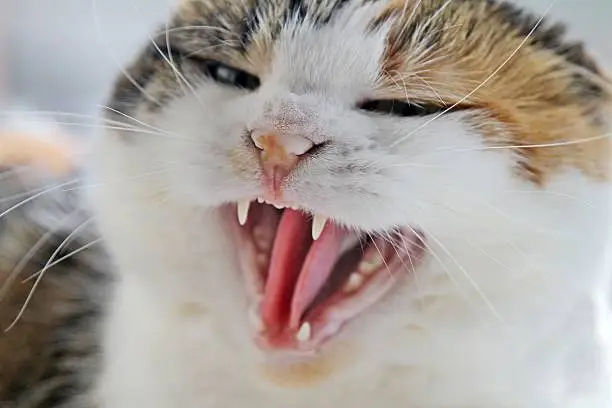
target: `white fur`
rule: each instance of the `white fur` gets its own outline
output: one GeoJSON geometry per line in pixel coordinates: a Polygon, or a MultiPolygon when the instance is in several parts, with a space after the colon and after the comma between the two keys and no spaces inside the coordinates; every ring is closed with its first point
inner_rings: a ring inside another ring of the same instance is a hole
{"type": "Polygon", "coordinates": [[[331,407],[439,408],[606,408],[612,406],[610,379],[605,366],[610,341],[609,304],[603,306],[598,290],[611,284],[604,262],[608,244],[610,185],[591,181],[570,168],[558,174],[544,190],[531,185],[514,173],[514,158],[510,150],[487,150],[480,135],[464,121],[463,113],[448,115],[420,128],[427,119],[379,117],[356,111],[352,106],[371,91],[383,42],[383,33],[365,39],[363,16],[376,10],[365,8],[364,14],[317,31],[298,29],[292,41],[286,37],[279,43],[272,71],[257,94],[243,94],[208,82],[197,85],[198,99],[189,94],[172,102],[162,113],[152,116],[143,112],[139,118],[180,137],[127,134],[128,143],[110,133],[98,143],[91,172],[100,185],[91,191],[101,228],[118,265],[120,281],[106,324],[104,351],[105,368],[97,394],[102,408],[156,408],[331,407]],[[347,365],[321,383],[301,388],[282,388],[265,379],[256,369],[263,358],[250,341],[244,290],[233,247],[216,207],[224,202],[256,197],[262,191],[255,174],[238,173],[230,164],[227,152],[236,148],[248,159],[250,152],[239,147],[245,126],[272,126],[280,120],[298,131],[326,138],[334,146],[364,147],[344,158],[333,149],[292,177],[287,196],[307,209],[364,229],[379,230],[396,225],[415,225],[425,230],[431,251],[414,281],[349,325],[337,341],[349,342],[358,351],[347,365]],[[350,163],[365,165],[365,171],[333,178],[331,168],[350,163]],[[301,124],[281,115],[287,105],[309,118],[301,124]],[[406,140],[390,151],[387,147],[399,137],[412,133],[406,140]]]}

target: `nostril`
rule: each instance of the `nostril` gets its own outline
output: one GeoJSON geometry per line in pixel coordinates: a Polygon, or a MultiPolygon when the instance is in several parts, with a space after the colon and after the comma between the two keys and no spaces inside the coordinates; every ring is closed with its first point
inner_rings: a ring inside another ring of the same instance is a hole
{"type": "Polygon", "coordinates": [[[299,135],[285,134],[280,135],[273,133],[254,130],[251,133],[251,137],[255,145],[260,149],[265,151],[281,149],[286,154],[298,156],[305,154],[314,147],[314,143],[308,139],[299,135]]]}
{"type": "Polygon", "coordinates": [[[300,136],[294,135],[286,135],[281,138],[282,142],[285,147],[285,149],[289,154],[302,155],[306,153],[314,147],[314,143],[308,139],[300,136]]]}

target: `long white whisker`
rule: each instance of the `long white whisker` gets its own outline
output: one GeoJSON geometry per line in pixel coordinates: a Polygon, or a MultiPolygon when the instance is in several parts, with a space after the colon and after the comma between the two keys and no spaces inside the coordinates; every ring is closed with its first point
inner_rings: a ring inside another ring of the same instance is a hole
{"type": "MultiPolygon", "coordinates": [[[[86,244],[75,250],[74,250],[62,257],[49,264],[48,269],[52,268],[64,261],[97,244],[103,241],[104,239],[100,237],[86,244]]],[[[35,273],[23,280],[22,283],[27,283],[41,275],[44,271],[44,268],[39,270],[35,273]]]]}
{"type": "Polygon", "coordinates": [[[568,146],[575,145],[592,142],[608,138],[612,136],[612,132],[603,134],[591,137],[584,138],[576,140],[564,141],[547,143],[539,144],[515,145],[497,146],[489,146],[483,147],[479,149],[470,149],[473,150],[493,150],[504,149],[527,148],[534,148],[557,147],[568,146]]]}
{"type": "Polygon", "coordinates": [[[22,117],[32,116],[39,119],[43,116],[50,116],[52,119],[48,122],[52,124],[56,123],[55,117],[64,117],[68,118],[89,120],[93,121],[102,120],[110,124],[124,126],[130,126],[124,122],[117,121],[110,119],[92,115],[88,115],[69,112],[51,111],[12,111],[0,111],[0,116],[14,116],[18,115],[22,117]]]}
{"type": "MultiPolygon", "coordinates": [[[[68,126],[78,128],[104,129],[107,130],[118,130],[132,133],[136,133],[159,136],[170,137],[167,134],[148,130],[144,129],[140,129],[136,127],[127,125],[125,124],[121,126],[113,126],[97,124],[90,123],[68,122],[54,122],[55,124],[64,126],[68,126]]],[[[47,123],[36,120],[33,120],[28,122],[33,124],[40,123],[47,123]]],[[[183,138],[189,141],[193,141],[193,139],[183,138]]]]}
{"type": "MultiPolygon", "coordinates": [[[[103,45],[106,49],[108,55],[116,65],[122,73],[142,95],[146,98],[151,102],[158,106],[163,106],[158,100],[150,95],[127,71],[117,60],[114,55],[108,47],[108,44],[104,41],[102,41],[103,45]]],[[[97,0],[92,0],[92,16],[94,21],[94,25],[98,34],[98,36],[101,40],[103,37],[100,22],[98,17],[97,4],[97,0]]]]}
{"type": "Polygon", "coordinates": [[[428,239],[435,241],[440,248],[444,252],[463,274],[468,281],[472,286],[485,303],[495,318],[501,323],[505,326],[509,326],[503,317],[502,317],[488,298],[482,291],[477,283],[465,269],[442,243],[432,234],[421,227],[426,235],[428,239]]]}
{"type": "Polygon", "coordinates": [[[552,7],[558,0],[553,0],[549,6],[538,20],[530,31],[511,54],[502,62],[498,68],[476,87],[457,102],[452,105],[423,124],[408,134],[400,138],[389,146],[391,148],[395,147],[404,140],[408,138],[413,134],[422,129],[432,122],[462,103],[470,97],[485,85],[503,69],[506,65],[516,54],[531,38],[536,29],[538,28],[552,7]]]}
{"type": "MultiPolygon", "coordinates": [[[[193,87],[185,77],[176,67],[172,60],[169,59],[166,55],[159,47],[152,36],[149,34],[149,39],[152,44],[158,53],[169,66],[177,78],[178,79],[182,80],[192,93],[203,109],[206,109],[205,105],[193,87]]],[[[136,8],[133,2],[132,6],[136,8]]],[[[167,35],[166,37],[167,41],[168,39],[167,35]]]]}
{"type": "Polygon", "coordinates": [[[164,30],[154,33],[155,36],[164,34],[165,35],[175,32],[184,31],[196,31],[200,30],[204,31],[205,30],[218,31],[227,34],[231,35],[235,35],[235,33],[221,27],[198,25],[200,26],[186,26],[176,27],[169,29],[167,28],[164,30]]]}
{"type": "MultiPolygon", "coordinates": [[[[612,137],[612,132],[602,134],[590,137],[568,141],[563,141],[547,143],[537,144],[509,145],[489,146],[478,146],[459,148],[441,148],[411,157],[409,160],[420,160],[424,158],[442,154],[463,153],[468,152],[493,150],[516,149],[559,147],[578,145],[605,139],[612,137]]],[[[398,163],[385,166],[385,168],[402,167],[442,167],[441,165],[435,165],[435,166],[409,162],[404,163],[398,163]]],[[[379,164],[376,160],[375,162],[370,163],[370,167],[379,164]]]]}
{"type": "Polygon", "coordinates": [[[83,190],[91,188],[95,188],[132,181],[165,173],[170,171],[174,168],[170,167],[167,167],[149,172],[139,174],[134,176],[124,177],[119,178],[111,180],[107,179],[106,181],[96,183],[92,183],[70,188],[63,189],[58,191],[65,192],[76,191],[83,190]]]}
{"type": "Polygon", "coordinates": [[[32,298],[50,265],[56,257],[70,240],[74,236],[95,219],[91,218],[80,225],[70,234],[64,240],[53,253],[40,273],[34,283],[24,303],[19,312],[13,321],[5,330],[6,333],[11,330],[19,321],[25,312],[32,298]]]}
{"type": "Polygon", "coordinates": [[[151,125],[147,123],[137,119],[125,113],[110,107],[102,105],[98,105],[101,109],[105,109],[122,116],[143,126],[150,129],[175,138],[182,138],[192,140],[192,138],[186,138],[177,134],[168,131],[151,125]]]}
{"type": "Polygon", "coordinates": [[[53,190],[58,190],[64,187],[78,183],[79,179],[75,179],[52,187],[44,190],[12,206],[0,214],[0,219],[12,211],[30,202],[43,195],[55,191],[53,190]]]}
{"type": "Polygon", "coordinates": [[[38,239],[36,243],[35,243],[15,266],[0,289],[0,302],[2,302],[6,295],[11,285],[14,281],[21,273],[31,259],[50,238],[69,221],[75,216],[75,212],[73,212],[62,218],[55,227],[49,230],[38,239]]]}
{"type": "MultiPolygon", "coordinates": [[[[402,241],[403,249],[394,241],[389,232],[385,232],[387,242],[392,246],[400,261],[405,270],[411,271],[410,276],[415,279],[415,283],[419,297],[424,293],[412,257],[404,236],[401,232],[397,232],[397,236],[399,236],[402,241]],[[411,267],[405,264],[404,257],[399,254],[402,249],[407,256],[411,267]]],[[[411,245],[415,246],[424,250],[427,249],[423,246],[416,242],[411,242],[411,245]]]]}
{"type": "MultiPolygon", "coordinates": [[[[170,40],[170,33],[168,29],[168,26],[169,22],[167,19],[166,24],[166,29],[165,36],[166,48],[168,51],[168,56],[170,61],[169,63],[172,68],[175,65],[174,60],[172,49],[172,46],[170,40]]],[[[174,77],[175,75],[176,80],[182,91],[185,96],[187,95],[183,82],[176,72],[174,72],[174,77]]]]}

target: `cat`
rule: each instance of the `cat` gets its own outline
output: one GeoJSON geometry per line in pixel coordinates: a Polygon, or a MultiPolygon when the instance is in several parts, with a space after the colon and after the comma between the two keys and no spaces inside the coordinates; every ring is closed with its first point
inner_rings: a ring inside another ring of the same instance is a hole
{"type": "MultiPolygon", "coordinates": [[[[162,408],[312,407],[525,408],[609,407],[612,403],[610,351],[610,123],[611,83],[581,47],[565,39],[564,30],[506,2],[470,0],[226,0],[183,0],[166,26],[153,36],[114,86],[102,119],[109,128],[94,142],[78,199],[64,209],[89,233],[75,232],[75,220],[59,234],[74,264],[60,264],[39,282],[85,280],[68,299],[89,305],[87,314],[71,303],[62,314],[64,332],[89,336],[77,340],[83,361],[69,348],[50,362],[65,370],[44,377],[22,405],[39,407],[162,408]],[[102,241],[79,252],[98,235],[102,241]]],[[[32,261],[34,271],[41,269],[57,242],[32,261]]],[[[44,213],[54,198],[26,203],[44,213]]],[[[40,236],[49,227],[30,219],[28,226],[40,236]]],[[[23,257],[35,239],[20,239],[23,257]]],[[[2,222],[20,217],[11,211],[2,222]]]]}

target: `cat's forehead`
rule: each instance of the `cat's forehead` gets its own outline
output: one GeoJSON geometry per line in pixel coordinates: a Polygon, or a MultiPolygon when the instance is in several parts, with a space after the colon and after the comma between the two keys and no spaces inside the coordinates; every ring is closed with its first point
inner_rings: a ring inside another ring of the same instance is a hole
{"type": "MultiPolygon", "coordinates": [[[[533,71],[531,76],[537,75],[537,65],[554,64],[565,61],[597,74],[594,64],[578,44],[566,43],[562,26],[552,26],[512,5],[490,0],[225,0],[183,0],[171,23],[159,38],[160,43],[171,37],[173,43],[190,53],[221,59],[261,76],[277,58],[290,59],[307,67],[323,68],[322,59],[329,63],[339,63],[344,59],[348,62],[366,64],[359,69],[370,75],[374,63],[390,77],[401,72],[414,79],[410,71],[438,73],[445,85],[457,83],[457,89],[449,89],[448,93],[461,94],[465,88],[473,88],[473,81],[482,80],[502,64],[510,66],[505,60],[512,54],[512,67],[533,71]],[[452,73],[472,71],[463,80],[452,73]]],[[[576,86],[585,88],[585,92],[593,91],[591,83],[578,78],[576,86]]],[[[504,69],[498,76],[511,71],[504,69]]],[[[399,78],[389,78],[392,83],[399,78]]],[[[515,91],[507,88],[504,93],[515,91]]]]}
{"type": "MultiPolygon", "coordinates": [[[[184,50],[207,57],[216,57],[260,75],[297,72],[307,84],[302,86],[330,85],[332,75],[335,84],[342,80],[336,74],[350,70],[355,74],[352,79],[353,85],[361,76],[365,80],[372,79],[380,70],[386,44],[388,25],[376,23],[387,7],[387,1],[339,0],[306,1],[290,0],[269,0],[261,1],[231,0],[223,2],[216,2],[205,0],[185,0],[174,21],[171,37],[184,50]]],[[[280,79],[290,81],[290,77],[280,79]]]]}

